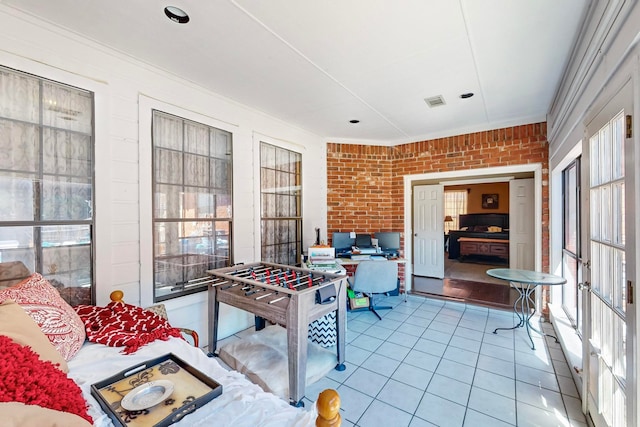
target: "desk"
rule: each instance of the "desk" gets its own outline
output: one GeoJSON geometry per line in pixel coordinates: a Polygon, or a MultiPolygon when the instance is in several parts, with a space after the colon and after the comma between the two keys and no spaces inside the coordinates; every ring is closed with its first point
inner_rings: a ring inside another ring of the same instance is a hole
{"type": "Polygon", "coordinates": [[[508,281],[513,288],[520,294],[514,303],[514,311],[520,320],[515,326],[508,328],[497,328],[492,332],[496,335],[498,330],[511,330],[524,326],[532,346],[531,348],[535,350],[535,346],[531,337],[531,329],[542,335],[550,336],[558,342],[557,337],[542,332],[531,325],[530,320],[535,313],[535,304],[531,296],[538,286],[553,285],[562,285],[567,282],[565,278],[551,274],[533,271],[514,269],[502,268],[498,269],[491,269],[486,272],[489,276],[508,281]],[[517,307],[520,302],[520,311],[517,307]],[[516,283],[521,286],[515,286],[516,283]]]}
{"type": "Polygon", "coordinates": [[[274,323],[286,326],[288,346],[289,391],[290,403],[295,406],[303,406],[302,398],[305,394],[308,335],[309,324],[331,312],[336,312],[337,338],[337,370],[344,371],[346,326],[346,276],[327,273],[320,273],[291,266],[262,262],[206,271],[214,278],[209,286],[208,297],[209,320],[208,324],[209,342],[209,353],[214,354],[216,349],[219,308],[220,302],[245,310],[274,323]],[[317,290],[334,286],[336,297],[331,303],[321,304],[316,302],[317,290]]]}
{"type": "MultiPolygon", "coordinates": [[[[350,258],[336,258],[337,262],[342,265],[345,266],[357,266],[361,260],[353,260],[350,258]]],[[[404,264],[408,261],[407,260],[402,258],[389,258],[386,260],[400,264],[404,264]]],[[[377,254],[372,255],[376,257],[377,254]]]]}

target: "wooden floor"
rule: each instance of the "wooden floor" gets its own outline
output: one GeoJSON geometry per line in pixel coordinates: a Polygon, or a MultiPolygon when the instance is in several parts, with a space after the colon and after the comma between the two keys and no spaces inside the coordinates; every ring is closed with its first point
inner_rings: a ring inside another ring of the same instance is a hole
{"type": "Polygon", "coordinates": [[[479,282],[475,281],[452,279],[447,278],[443,279],[436,279],[417,276],[413,276],[413,289],[412,293],[447,300],[452,300],[469,303],[490,307],[511,310],[513,309],[513,305],[518,296],[518,292],[507,285],[479,282]]]}

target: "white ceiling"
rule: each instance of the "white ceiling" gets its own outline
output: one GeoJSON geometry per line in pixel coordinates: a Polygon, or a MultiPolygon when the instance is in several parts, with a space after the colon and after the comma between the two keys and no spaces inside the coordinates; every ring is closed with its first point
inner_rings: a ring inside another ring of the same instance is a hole
{"type": "Polygon", "coordinates": [[[196,83],[212,91],[314,133],[329,141],[395,144],[528,123],[545,120],[590,0],[149,0],[0,0],[3,3],[61,26],[196,83]],[[179,6],[191,16],[186,26],[170,21],[162,12],[166,5],[179,6]],[[443,95],[446,105],[430,109],[423,99],[443,95]],[[474,92],[473,98],[460,99],[461,93],[474,92]],[[353,118],[361,121],[356,126],[348,122],[353,118]]]}

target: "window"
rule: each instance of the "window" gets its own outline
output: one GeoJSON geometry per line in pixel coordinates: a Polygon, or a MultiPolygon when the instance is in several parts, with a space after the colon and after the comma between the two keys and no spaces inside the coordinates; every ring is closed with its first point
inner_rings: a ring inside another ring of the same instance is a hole
{"type": "Polygon", "coordinates": [[[281,148],[262,142],[260,150],[261,162],[261,255],[263,261],[291,265],[300,264],[301,245],[302,239],[301,194],[301,154],[281,148]]]}
{"type": "Polygon", "coordinates": [[[444,190],[444,213],[445,217],[451,217],[451,221],[445,221],[444,226],[445,234],[448,234],[450,230],[459,230],[459,215],[467,213],[467,190],[444,190]]]}
{"type": "Polygon", "coordinates": [[[0,262],[22,261],[29,270],[39,272],[58,288],[65,299],[72,304],[91,304],[93,299],[94,201],[94,160],[93,93],[9,69],[0,67],[0,201],[0,262]]]}
{"type": "Polygon", "coordinates": [[[579,263],[580,251],[580,167],[579,157],[563,170],[563,240],[562,263],[562,273],[567,282],[562,288],[562,306],[567,315],[579,332],[581,331],[581,307],[582,303],[581,298],[582,293],[578,289],[578,283],[582,281],[580,275],[579,263]]]}
{"type": "Polygon", "coordinates": [[[178,296],[206,290],[207,270],[230,266],[232,241],[232,137],[228,132],[155,110],[152,115],[153,167],[153,232],[154,254],[154,302],[178,296]]]}

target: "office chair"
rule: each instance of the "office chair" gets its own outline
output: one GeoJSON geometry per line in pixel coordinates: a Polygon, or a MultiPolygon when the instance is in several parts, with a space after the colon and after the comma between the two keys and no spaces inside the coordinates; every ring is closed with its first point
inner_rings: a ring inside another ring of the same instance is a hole
{"type": "Polygon", "coordinates": [[[396,289],[398,285],[398,267],[395,262],[387,261],[361,261],[357,267],[353,279],[352,290],[355,292],[361,292],[369,297],[369,304],[368,309],[372,311],[381,321],[381,317],[376,310],[385,309],[391,309],[391,306],[375,306],[374,301],[374,294],[390,292],[396,289]]]}

